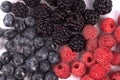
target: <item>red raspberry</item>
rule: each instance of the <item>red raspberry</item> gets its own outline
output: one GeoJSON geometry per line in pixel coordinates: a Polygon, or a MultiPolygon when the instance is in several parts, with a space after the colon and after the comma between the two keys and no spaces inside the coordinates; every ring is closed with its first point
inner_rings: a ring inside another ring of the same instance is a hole
{"type": "Polygon", "coordinates": [[[100,65],[107,71],[105,72],[110,72],[111,68],[111,64],[104,64],[100,65]]]}
{"type": "Polygon", "coordinates": [[[118,23],[120,26],[120,14],[118,17],[118,23]]]}
{"type": "Polygon", "coordinates": [[[80,80],[96,80],[93,78],[89,76],[91,75],[86,74],[88,75],[84,75],[80,80]]]}
{"type": "Polygon", "coordinates": [[[115,30],[116,26],[115,21],[111,18],[106,18],[102,20],[100,24],[100,26],[101,30],[105,33],[111,33],[115,30]]]}
{"type": "Polygon", "coordinates": [[[62,61],[67,62],[71,62],[75,60],[77,55],[74,51],[73,53],[72,50],[67,46],[63,46],[60,50],[60,56],[61,54],[62,61]]]}
{"type": "Polygon", "coordinates": [[[86,53],[85,51],[82,57],[82,60],[85,64],[86,67],[91,67],[91,64],[92,66],[95,62],[94,57],[93,59],[93,54],[90,52],[86,51],[86,53]]]}
{"type": "Polygon", "coordinates": [[[94,52],[98,46],[97,42],[97,38],[93,39],[91,39],[87,41],[87,46],[86,47],[88,51],[94,52]]]}
{"type": "Polygon", "coordinates": [[[120,80],[120,71],[116,71],[118,72],[114,72],[110,75],[110,79],[113,80],[120,80]]]}
{"type": "Polygon", "coordinates": [[[113,58],[112,52],[107,48],[103,47],[100,47],[96,49],[94,53],[94,57],[95,59],[98,63],[103,65],[110,64],[113,58]]]}
{"type": "Polygon", "coordinates": [[[97,79],[101,79],[102,78],[107,74],[105,69],[100,65],[102,64],[96,64],[92,65],[92,67],[90,69],[89,74],[92,78],[97,79]]]}
{"type": "Polygon", "coordinates": [[[110,78],[109,77],[105,77],[101,79],[98,80],[110,80],[110,78]]]}
{"type": "Polygon", "coordinates": [[[82,33],[84,37],[88,40],[89,39],[93,39],[97,37],[98,35],[98,29],[92,25],[86,25],[83,30],[82,33]]]}
{"type": "Polygon", "coordinates": [[[100,36],[98,40],[98,43],[99,47],[106,47],[111,49],[116,43],[116,41],[114,37],[110,34],[104,34],[100,35],[100,36]]]}
{"type": "Polygon", "coordinates": [[[67,63],[63,62],[59,63],[58,64],[54,66],[54,71],[57,76],[62,79],[66,79],[66,78],[70,77],[71,73],[71,71],[70,67],[67,63]]]}
{"type": "Polygon", "coordinates": [[[114,37],[115,37],[118,43],[120,43],[120,26],[118,26],[115,31],[114,33],[114,37]]]}
{"type": "Polygon", "coordinates": [[[81,61],[75,61],[74,63],[73,61],[72,68],[72,73],[76,76],[80,77],[84,75],[86,71],[86,68],[83,62],[81,61]]]}
{"type": "Polygon", "coordinates": [[[113,54],[113,59],[111,63],[111,64],[115,66],[119,66],[120,64],[120,53],[114,51],[112,52],[113,54]]]}

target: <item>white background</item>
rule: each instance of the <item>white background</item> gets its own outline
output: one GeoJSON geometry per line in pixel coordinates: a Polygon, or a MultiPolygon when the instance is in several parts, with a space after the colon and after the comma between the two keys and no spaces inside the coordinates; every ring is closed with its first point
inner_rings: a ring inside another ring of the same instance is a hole
{"type": "MultiPolygon", "coordinates": [[[[117,21],[117,18],[120,13],[120,0],[112,0],[113,4],[113,7],[111,13],[107,14],[108,15],[101,16],[101,18],[108,17],[114,18],[115,21],[117,21]]],[[[0,9],[0,27],[2,28],[6,28],[3,24],[3,20],[5,13],[3,13],[0,9]]],[[[87,6],[88,9],[92,9],[92,7],[94,0],[85,0],[85,2],[87,6]]],[[[67,79],[58,79],[61,80],[80,80],[80,78],[74,77],[76,76],[70,75],[72,76],[67,79]]],[[[5,51],[2,47],[1,49],[1,47],[4,41],[1,41],[3,39],[0,39],[0,54],[1,53],[5,51]]],[[[10,0],[8,1],[13,2],[21,1],[23,0],[10,0]]],[[[1,3],[2,2],[6,0],[0,0],[0,5],[1,3]]],[[[118,68],[117,69],[118,71],[118,68]]]]}

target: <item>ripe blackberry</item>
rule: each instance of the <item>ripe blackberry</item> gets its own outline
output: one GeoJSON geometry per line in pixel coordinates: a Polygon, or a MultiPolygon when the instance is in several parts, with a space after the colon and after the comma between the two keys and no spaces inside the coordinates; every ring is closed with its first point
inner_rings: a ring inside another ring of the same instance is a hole
{"type": "Polygon", "coordinates": [[[86,41],[84,37],[82,37],[84,36],[80,34],[76,34],[72,36],[70,42],[69,41],[68,46],[74,51],[79,52],[85,49],[86,47],[86,41]]]}
{"type": "Polygon", "coordinates": [[[48,18],[49,18],[52,10],[45,4],[40,4],[34,8],[33,9],[33,10],[31,14],[35,19],[48,18]]]}
{"type": "Polygon", "coordinates": [[[50,4],[52,6],[58,7],[60,0],[46,0],[46,2],[50,4]]]}
{"type": "Polygon", "coordinates": [[[50,22],[52,21],[42,20],[38,20],[35,25],[35,28],[36,26],[35,32],[41,36],[46,37],[47,36],[51,36],[54,29],[53,26],[54,25],[50,22]]]}
{"type": "Polygon", "coordinates": [[[84,15],[86,25],[87,24],[95,25],[98,21],[100,17],[100,15],[94,10],[90,9],[86,9],[84,15]]]}
{"type": "Polygon", "coordinates": [[[84,19],[82,15],[74,14],[75,13],[70,13],[67,18],[66,21],[65,27],[66,26],[67,26],[71,32],[82,32],[82,31],[84,27],[84,19]]]}
{"type": "MultiPolygon", "coordinates": [[[[53,35],[52,38],[53,38],[53,40],[56,44],[58,44],[58,45],[65,45],[66,43],[68,43],[69,40],[70,38],[70,33],[67,30],[64,30],[65,28],[63,28],[63,30],[60,30],[60,28],[58,27],[59,29],[57,29],[55,28],[55,31],[53,32],[53,35]]],[[[61,29],[62,29],[62,28],[61,29]]]]}
{"type": "Polygon", "coordinates": [[[23,0],[27,6],[31,7],[35,7],[40,4],[40,1],[42,0],[23,0]]]}
{"type": "Polygon", "coordinates": [[[111,12],[112,8],[112,1],[110,0],[95,0],[93,4],[93,9],[94,7],[95,11],[97,11],[99,14],[104,15],[110,12],[111,12]]]}
{"type": "Polygon", "coordinates": [[[17,17],[22,17],[20,18],[26,17],[26,16],[28,12],[29,11],[27,6],[23,3],[19,2],[15,3],[14,3],[12,7],[12,13],[17,17]]]}

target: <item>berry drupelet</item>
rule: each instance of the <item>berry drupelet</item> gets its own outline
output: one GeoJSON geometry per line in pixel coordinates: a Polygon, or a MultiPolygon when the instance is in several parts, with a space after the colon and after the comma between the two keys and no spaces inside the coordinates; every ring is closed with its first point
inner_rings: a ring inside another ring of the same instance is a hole
{"type": "Polygon", "coordinates": [[[86,9],[84,14],[85,24],[88,24],[95,25],[98,21],[100,17],[100,15],[94,10],[90,9],[86,9]]]}
{"type": "Polygon", "coordinates": [[[110,12],[111,12],[112,8],[112,1],[110,0],[95,0],[93,4],[93,9],[94,7],[95,11],[97,11],[99,14],[104,15],[110,12]]]}
{"type": "Polygon", "coordinates": [[[17,17],[21,17],[21,18],[25,17],[28,13],[28,11],[29,11],[27,6],[23,3],[21,2],[16,2],[18,3],[14,3],[12,7],[12,13],[17,17]]]}

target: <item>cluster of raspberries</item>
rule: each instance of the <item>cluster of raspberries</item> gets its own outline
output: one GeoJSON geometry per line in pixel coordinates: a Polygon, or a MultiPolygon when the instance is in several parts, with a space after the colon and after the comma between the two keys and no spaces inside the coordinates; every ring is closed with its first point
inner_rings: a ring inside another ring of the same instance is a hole
{"type": "Polygon", "coordinates": [[[117,71],[112,68],[113,66],[115,67],[119,67],[120,65],[120,15],[118,18],[118,26],[112,18],[105,18],[101,20],[99,26],[97,27],[100,27],[100,31],[98,31],[98,28],[93,26],[94,25],[86,25],[82,32],[82,33],[86,40],[87,38],[87,46],[85,51],[81,52],[81,55],[76,53],[77,52],[72,51],[68,46],[63,46],[60,50],[61,62],[54,66],[54,71],[56,75],[60,78],[65,79],[69,77],[70,77],[71,73],[77,77],[80,77],[80,80],[120,80],[120,71],[117,71]]]}

